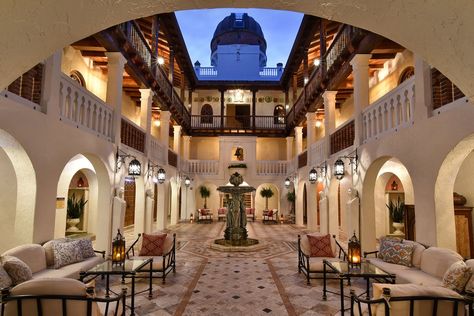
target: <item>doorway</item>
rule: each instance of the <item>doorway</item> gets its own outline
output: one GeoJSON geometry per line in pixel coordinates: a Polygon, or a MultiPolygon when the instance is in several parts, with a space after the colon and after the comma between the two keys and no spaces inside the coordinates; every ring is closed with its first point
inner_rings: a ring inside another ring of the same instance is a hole
{"type": "Polygon", "coordinates": [[[124,185],[124,199],[126,202],[126,206],[124,226],[129,226],[134,224],[135,206],[135,202],[136,188],[135,179],[132,177],[126,177],[124,185]]]}
{"type": "Polygon", "coordinates": [[[226,125],[230,128],[250,128],[250,104],[228,104],[226,113],[227,117],[226,125]]]}

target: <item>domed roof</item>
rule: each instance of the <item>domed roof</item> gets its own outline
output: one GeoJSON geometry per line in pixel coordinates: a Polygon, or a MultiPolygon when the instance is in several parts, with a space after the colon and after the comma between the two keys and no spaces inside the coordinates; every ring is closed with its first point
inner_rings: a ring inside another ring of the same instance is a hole
{"type": "Polygon", "coordinates": [[[251,17],[246,13],[232,13],[221,21],[217,26],[211,42],[211,49],[213,53],[217,49],[217,45],[244,44],[255,45],[259,45],[262,52],[266,53],[266,41],[260,25],[251,17]]]}

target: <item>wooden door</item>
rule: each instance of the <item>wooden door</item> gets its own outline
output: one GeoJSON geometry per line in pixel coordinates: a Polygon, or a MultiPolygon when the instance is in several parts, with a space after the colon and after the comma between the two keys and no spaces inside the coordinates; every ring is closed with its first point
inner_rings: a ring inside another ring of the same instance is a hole
{"type": "Polygon", "coordinates": [[[306,184],[304,184],[303,191],[303,224],[307,224],[307,197],[306,184]]]}
{"type": "Polygon", "coordinates": [[[124,185],[124,199],[126,202],[125,220],[124,225],[125,226],[133,225],[134,223],[135,207],[135,196],[136,192],[135,183],[135,179],[133,178],[127,178],[124,185]]]}
{"type": "Polygon", "coordinates": [[[415,230],[415,206],[413,205],[405,205],[405,216],[404,220],[405,226],[405,239],[414,241],[416,237],[415,230]]]}
{"type": "Polygon", "coordinates": [[[472,221],[472,215],[471,217],[472,208],[470,207],[459,206],[455,205],[455,219],[456,239],[457,251],[464,258],[472,258],[474,249],[473,244],[472,221]]]}
{"type": "Polygon", "coordinates": [[[154,185],[154,195],[153,212],[153,221],[156,222],[157,218],[157,209],[158,191],[158,185],[156,182],[154,185]]]}

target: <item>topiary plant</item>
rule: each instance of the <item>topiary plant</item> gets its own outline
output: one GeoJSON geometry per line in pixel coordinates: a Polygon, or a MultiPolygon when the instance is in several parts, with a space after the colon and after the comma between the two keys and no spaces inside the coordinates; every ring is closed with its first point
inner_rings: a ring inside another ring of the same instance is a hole
{"type": "Polygon", "coordinates": [[[76,198],[75,193],[73,193],[69,198],[68,196],[67,207],[67,216],[69,219],[73,219],[80,218],[84,212],[84,208],[85,204],[89,201],[84,201],[84,196],[79,199],[76,198]]]}
{"type": "Polygon", "coordinates": [[[201,185],[199,188],[199,191],[202,199],[203,197],[204,201],[204,209],[207,209],[207,199],[210,195],[210,190],[205,186],[201,185]]]}
{"type": "Polygon", "coordinates": [[[266,204],[265,209],[268,209],[268,198],[271,198],[274,194],[274,193],[270,187],[266,188],[262,188],[260,192],[261,197],[265,198],[266,200],[266,204]]]}
{"type": "Polygon", "coordinates": [[[405,206],[404,202],[401,202],[399,196],[396,203],[395,203],[391,200],[386,205],[389,211],[389,215],[394,223],[403,223],[404,219],[405,206]]]}

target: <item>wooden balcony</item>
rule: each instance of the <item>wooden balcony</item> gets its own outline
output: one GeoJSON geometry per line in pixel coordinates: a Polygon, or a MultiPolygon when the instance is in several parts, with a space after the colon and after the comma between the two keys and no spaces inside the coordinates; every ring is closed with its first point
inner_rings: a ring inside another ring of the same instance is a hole
{"type": "Polygon", "coordinates": [[[432,95],[433,109],[437,109],[458,99],[464,97],[464,95],[459,88],[455,85],[445,76],[435,68],[431,69],[432,83],[432,95]]]}
{"type": "Polygon", "coordinates": [[[355,134],[355,124],[353,119],[339,128],[332,134],[330,136],[330,151],[331,155],[350,147],[354,144],[355,134]]]}
{"type": "Polygon", "coordinates": [[[231,116],[209,115],[191,115],[191,131],[192,135],[200,135],[204,136],[209,135],[220,135],[224,134],[231,135],[253,135],[273,137],[278,136],[284,136],[286,132],[286,128],[285,117],[271,116],[231,116]]]}

